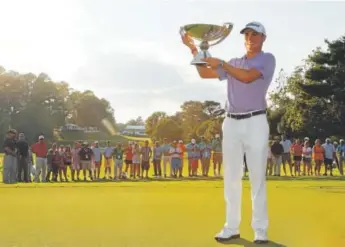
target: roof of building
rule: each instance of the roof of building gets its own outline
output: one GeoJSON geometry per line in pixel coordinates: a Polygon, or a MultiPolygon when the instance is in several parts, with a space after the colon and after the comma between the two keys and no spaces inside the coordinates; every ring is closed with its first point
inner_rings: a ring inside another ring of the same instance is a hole
{"type": "Polygon", "coordinates": [[[145,130],[145,126],[143,125],[136,125],[138,126],[134,125],[127,125],[125,128],[125,130],[145,130]]]}

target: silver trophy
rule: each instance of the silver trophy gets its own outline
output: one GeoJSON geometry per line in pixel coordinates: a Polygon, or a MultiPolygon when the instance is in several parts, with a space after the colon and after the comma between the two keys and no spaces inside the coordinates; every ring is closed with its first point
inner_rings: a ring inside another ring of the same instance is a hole
{"type": "Polygon", "coordinates": [[[221,42],[229,35],[233,28],[233,23],[224,23],[224,25],[222,26],[210,24],[192,24],[186,25],[180,28],[180,33],[182,37],[186,34],[193,39],[200,41],[199,48],[200,46],[200,50],[194,58],[191,63],[193,65],[205,65],[208,63],[201,60],[211,56],[208,50],[210,47],[218,44],[221,42]],[[211,44],[210,41],[216,41],[211,44]]]}

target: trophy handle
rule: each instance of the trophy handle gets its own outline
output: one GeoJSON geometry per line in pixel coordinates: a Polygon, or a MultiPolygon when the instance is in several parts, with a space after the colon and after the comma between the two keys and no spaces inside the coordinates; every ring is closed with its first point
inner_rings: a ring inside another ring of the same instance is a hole
{"type": "Polygon", "coordinates": [[[220,39],[214,43],[213,44],[209,44],[209,46],[213,46],[218,44],[224,40],[230,33],[233,27],[233,23],[229,22],[227,22],[223,24],[223,27],[229,30],[229,33],[228,34],[224,36],[220,39]]]}
{"type": "Polygon", "coordinates": [[[182,37],[184,36],[186,32],[185,32],[183,27],[180,27],[180,31],[179,32],[182,37]]]}

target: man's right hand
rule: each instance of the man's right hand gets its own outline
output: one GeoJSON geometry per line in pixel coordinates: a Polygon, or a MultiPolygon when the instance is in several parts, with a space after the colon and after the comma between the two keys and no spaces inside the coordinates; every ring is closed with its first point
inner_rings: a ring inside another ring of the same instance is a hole
{"type": "MultiPolygon", "coordinates": [[[[217,78],[219,77],[217,73],[211,68],[207,67],[207,65],[197,65],[196,67],[201,78],[213,78],[211,79],[217,78]]],[[[182,35],[181,36],[182,40],[185,45],[190,49],[194,57],[195,55],[196,57],[198,50],[195,45],[193,39],[186,33],[182,35]]]]}
{"type": "Polygon", "coordinates": [[[182,39],[183,43],[192,50],[196,49],[196,47],[192,38],[186,33],[180,37],[182,37],[182,39]]]}

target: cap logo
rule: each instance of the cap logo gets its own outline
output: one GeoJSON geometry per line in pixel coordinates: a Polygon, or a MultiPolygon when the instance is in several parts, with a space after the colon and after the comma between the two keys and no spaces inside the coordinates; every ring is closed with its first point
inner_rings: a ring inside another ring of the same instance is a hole
{"type": "Polygon", "coordinates": [[[251,23],[250,23],[246,25],[247,27],[250,26],[254,26],[259,28],[261,26],[253,22],[251,23]]]}

